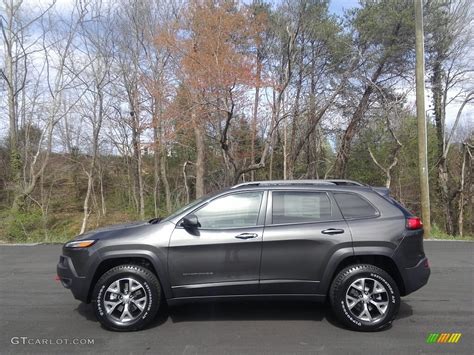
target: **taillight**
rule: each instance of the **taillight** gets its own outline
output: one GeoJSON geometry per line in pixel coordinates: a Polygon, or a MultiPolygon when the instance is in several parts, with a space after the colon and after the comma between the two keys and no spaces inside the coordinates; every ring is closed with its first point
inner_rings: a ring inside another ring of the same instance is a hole
{"type": "Polygon", "coordinates": [[[420,218],[418,217],[408,217],[406,220],[406,228],[409,230],[414,230],[423,228],[423,224],[420,218]]]}

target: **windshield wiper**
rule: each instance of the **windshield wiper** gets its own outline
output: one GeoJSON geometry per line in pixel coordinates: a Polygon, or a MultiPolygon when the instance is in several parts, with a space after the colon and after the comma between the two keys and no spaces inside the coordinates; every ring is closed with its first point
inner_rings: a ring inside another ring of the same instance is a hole
{"type": "Polygon", "coordinates": [[[148,223],[151,224],[157,224],[164,218],[153,218],[149,220],[148,223]]]}

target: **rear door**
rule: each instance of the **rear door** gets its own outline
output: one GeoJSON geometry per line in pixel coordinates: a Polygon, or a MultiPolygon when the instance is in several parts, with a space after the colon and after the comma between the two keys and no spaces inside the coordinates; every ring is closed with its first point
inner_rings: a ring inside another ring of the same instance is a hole
{"type": "Polygon", "coordinates": [[[269,193],[263,243],[260,279],[260,292],[268,294],[316,294],[327,263],[329,259],[338,248],[352,248],[352,243],[350,231],[330,193],[323,191],[306,190],[274,190],[269,193]]]}

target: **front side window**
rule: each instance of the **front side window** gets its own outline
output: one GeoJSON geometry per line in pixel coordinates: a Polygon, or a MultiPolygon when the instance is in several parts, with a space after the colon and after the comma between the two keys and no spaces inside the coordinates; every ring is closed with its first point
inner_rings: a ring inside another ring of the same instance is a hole
{"type": "Polygon", "coordinates": [[[263,192],[251,192],[247,193],[240,193],[223,196],[212,201],[194,213],[197,216],[202,229],[216,229],[235,228],[256,226],[258,218],[263,192]]]}
{"type": "Polygon", "coordinates": [[[367,201],[361,197],[356,194],[352,193],[334,193],[334,197],[345,219],[346,218],[369,218],[378,216],[379,212],[367,201]]]}
{"type": "Polygon", "coordinates": [[[272,192],[272,223],[275,224],[314,222],[330,219],[332,214],[330,201],[326,193],[321,192],[277,191],[272,192]]]}

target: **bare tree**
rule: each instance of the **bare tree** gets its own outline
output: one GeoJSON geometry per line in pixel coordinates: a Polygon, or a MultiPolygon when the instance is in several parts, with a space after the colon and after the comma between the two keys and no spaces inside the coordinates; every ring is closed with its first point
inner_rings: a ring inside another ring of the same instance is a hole
{"type": "Polygon", "coordinates": [[[451,180],[447,158],[453,135],[458,125],[460,116],[466,104],[472,101],[472,89],[465,85],[472,79],[473,70],[472,63],[472,36],[473,10],[471,1],[466,0],[441,2],[437,0],[429,3],[427,32],[428,32],[427,48],[428,58],[427,62],[429,70],[433,105],[433,113],[436,127],[437,145],[437,162],[438,188],[443,208],[446,232],[451,235],[455,233],[455,223],[453,201],[459,191],[452,188],[451,180]],[[449,135],[446,131],[446,115],[447,107],[460,99],[463,100],[454,124],[449,135]]]}
{"type": "Polygon", "coordinates": [[[145,39],[145,24],[142,20],[150,9],[147,1],[135,1],[123,0],[117,10],[116,15],[118,18],[116,30],[116,34],[120,33],[120,40],[117,41],[118,45],[117,57],[118,67],[122,81],[121,83],[126,94],[125,98],[128,105],[128,118],[126,118],[131,131],[131,141],[133,157],[132,162],[132,175],[134,179],[134,184],[135,198],[137,201],[137,209],[141,218],[145,219],[145,189],[142,168],[142,133],[148,124],[146,121],[146,112],[143,107],[144,103],[143,90],[141,78],[141,61],[143,57],[143,43],[145,39]]]}
{"type": "MultiPolygon", "coordinates": [[[[22,0],[3,0],[0,5],[0,27],[2,38],[5,69],[0,69],[0,77],[5,81],[7,93],[7,98],[9,130],[10,168],[14,178],[15,190],[19,190],[19,185],[21,182],[21,166],[27,158],[21,155],[19,144],[18,132],[20,121],[20,114],[25,114],[27,110],[25,92],[28,80],[32,79],[28,70],[32,59],[41,48],[37,44],[41,37],[37,35],[32,36],[33,29],[42,19],[45,15],[54,5],[55,1],[44,9],[39,9],[31,14],[22,0]]],[[[27,134],[29,125],[23,122],[23,132],[27,134]]],[[[23,117],[23,121],[27,118],[23,117]]],[[[26,134],[25,138],[29,138],[26,134]]]]}
{"type": "MultiPolygon", "coordinates": [[[[87,88],[87,92],[83,97],[82,109],[81,115],[90,126],[91,138],[90,136],[91,152],[89,167],[83,167],[84,171],[87,176],[87,188],[83,206],[84,214],[81,227],[80,234],[86,232],[88,219],[91,212],[90,205],[90,201],[93,190],[94,183],[99,172],[97,164],[99,158],[100,134],[107,108],[105,100],[106,90],[110,82],[111,76],[110,71],[114,56],[114,52],[113,45],[114,41],[112,29],[112,20],[110,16],[110,10],[105,7],[103,2],[99,1],[89,5],[80,2],[80,6],[84,6],[84,12],[88,12],[88,17],[81,25],[80,37],[87,67],[79,77],[87,88]]],[[[103,193],[102,191],[102,205],[104,210],[103,193]]]]}
{"type": "Polygon", "coordinates": [[[45,75],[48,103],[37,148],[31,159],[25,160],[23,168],[24,176],[17,189],[13,201],[12,210],[17,211],[23,208],[25,200],[33,191],[38,181],[43,175],[49,160],[53,145],[53,133],[56,125],[72,108],[82,95],[79,91],[76,101],[68,102],[65,106],[64,96],[67,89],[71,87],[77,78],[77,73],[71,73],[67,66],[67,62],[73,48],[73,43],[78,29],[86,13],[81,9],[75,7],[68,19],[58,20],[59,15],[48,11],[48,20],[41,16],[42,30],[41,46],[45,60],[45,75]],[[47,26],[51,26],[52,21],[61,23],[64,27],[53,32],[56,37],[45,37],[48,32],[47,26]]]}
{"type": "Polygon", "coordinates": [[[141,69],[145,88],[150,96],[149,105],[149,110],[152,117],[154,161],[154,191],[153,196],[154,202],[155,218],[159,215],[160,186],[162,183],[164,190],[166,211],[170,214],[172,209],[170,185],[168,179],[167,167],[166,130],[167,126],[165,118],[165,113],[169,100],[168,93],[172,88],[170,84],[172,80],[170,76],[172,72],[170,69],[171,65],[171,54],[167,47],[155,44],[156,29],[171,26],[176,19],[177,13],[176,4],[172,1],[168,2],[154,1],[149,3],[149,11],[144,12],[141,21],[143,27],[144,35],[143,39],[141,43],[143,50],[145,60],[141,65],[141,69]]]}
{"type": "Polygon", "coordinates": [[[385,175],[385,187],[390,188],[392,180],[392,175],[393,169],[398,165],[398,155],[403,145],[398,138],[393,127],[393,122],[398,122],[402,121],[401,112],[403,109],[403,103],[406,97],[406,94],[398,95],[391,95],[390,99],[382,88],[377,87],[381,100],[381,114],[384,116],[383,119],[390,137],[395,143],[389,154],[386,166],[379,162],[369,144],[368,150],[371,158],[376,165],[385,175]]]}

